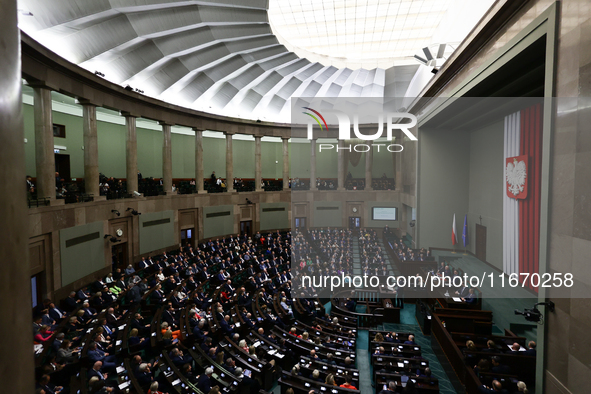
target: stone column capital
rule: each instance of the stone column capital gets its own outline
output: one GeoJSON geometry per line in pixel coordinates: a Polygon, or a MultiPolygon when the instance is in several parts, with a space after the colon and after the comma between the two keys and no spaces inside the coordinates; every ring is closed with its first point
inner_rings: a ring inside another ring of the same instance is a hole
{"type": "Polygon", "coordinates": [[[126,111],[120,111],[120,116],[122,116],[128,118],[137,118],[141,117],[141,115],[133,113],[126,111]]]}
{"type": "Polygon", "coordinates": [[[76,104],[84,106],[89,106],[98,107],[99,105],[94,102],[90,101],[92,100],[81,98],[77,98],[75,101],[76,104]]]}

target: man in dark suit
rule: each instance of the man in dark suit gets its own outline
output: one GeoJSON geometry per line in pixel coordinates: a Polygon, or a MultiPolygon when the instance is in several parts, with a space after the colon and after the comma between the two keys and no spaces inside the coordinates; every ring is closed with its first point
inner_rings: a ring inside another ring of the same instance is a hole
{"type": "Polygon", "coordinates": [[[231,316],[227,315],[223,318],[225,319],[220,320],[220,327],[224,334],[230,336],[234,333],[233,329],[233,325],[230,324],[230,317],[231,316]]]}
{"type": "Polygon", "coordinates": [[[193,330],[193,334],[196,341],[201,342],[205,339],[208,332],[204,330],[205,321],[206,320],[202,319],[193,330]]]}
{"type": "Polygon", "coordinates": [[[131,327],[137,329],[139,332],[144,334],[147,333],[150,327],[150,323],[146,324],[144,320],[140,313],[135,313],[134,317],[131,322],[131,327]]]}
{"type": "Polygon", "coordinates": [[[95,376],[99,378],[99,380],[103,381],[107,379],[108,377],[108,373],[104,373],[101,371],[103,363],[101,361],[98,361],[94,362],[93,367],[89,370],[88,375],[89,378],[95,376]]]}
{"type": "Polygon", "coordinates": [[[536,356],[536,344],[534,341],[530,341],[528,344],[528,348],[524,353],[524,355],[531,356],[536,356]]]}
{"type": "Polygon", "coordinates": [[[398,384],[394,381],[390,381],[388,384],[387,388],[380,391],[379,394],[392,394],[396,393],[397,385],[398,384]]]}
{"type": "Polygon", "coordinates": [[[199,376],[197,383],[197,387],[201,392],[205,393],[209,393],[211,390],[211,382],[210,377],[211,377],[213,373],[213,369],[209,366],[201,376],[199,376]]]}
{"type": "Polygon", "coordinates": [[[497,380],[493,380],[492,384],[492,388],[485,386],[484,385],[479,387],[480,392],[486,394],[497,394],[499,393],[504,394],[508,394],[507,390],[503,389],[501,382],[497,380]]]}
{"type": "Polygon", "coordinates": [[[61,319],[65,317],[66,313],[59,308],[52,302],[51,302],[48,307],[49,316],[54,320],[57,322],[61,321],[61,319]]]}
{"type": "Polygon", "coordinates": [[[175,366],[180,367],[185,364],[192,362],[192,358],[189,354],[185,356],[181,350],[177,348],[173,348],[170,354],[170,357],[172,361],[175,366]]]}
{"type": "Polygon", "coordinates": [[[491,372],[499,374],[511,374],[511,368],[507,365],[501,364],[500,361],[500,357],[494,355],[491,359],[492,366],[491,368],[491,372]]]}
{"type": "Polygon", "coordinates": [[[183,375],[186,377],[189,382],[196,385],[198,381],[197,377],[195,375],[192,370],[191,364],[188,363],[183,365],[181,370],[183,375]]]}
{"type": "Polygon", "coordinates": [[[164,294],[161,289],[161,285],[158,284],[156,289],[152,292],[152,300],[154,303],[159,305],[163,303],[164,298],[164,294]]]}
{"type": "Polygon", "coordinates": [[[64,310],[69,313],[70,313],[76,309],[78,305],[79,300],[76,299],[76,292],[72,291],[69,295],[64,301],[64,310]]]}
{"type": "Polygon", "coordinates": [[[63,392],[63,387],[59,386],[55,386],[54,384],[50,383],[50,376],[46,374],[41,377],[41,378],[39,382],[38,387],[44,390],[46,394],[55,394],[63,392]]]}
{"type": "Polygon", "coordinates": [[[498,352],[498,350],[494,341],[492,340],[488,340],[487,343],[487,348],[482,350],[484,352],[498,352]]]}
{"type": "Polygon", "coordinates": [[[241,383],[246,387],[250,387],[250,394],[254,394],[259,392],[261,388],[260,385],[257,380],[254,379],[250,376],[248,376],[244,375],[242,368],[238,367],[235,371],[236,376],[241,379],[241,383]]]}
{"type": "Polygon", "coordinates": [[[127,299],[130,304],[139,304],[141,301],[142,297],[139,286],[133,285],[135,284],[130,284],[129,289],[126,295],[127,299]]]}
{"type": "Polygon", "coordinates": [[[111,355],[97,348],[96,342],[92,342],[89,346],[89,349],[87,353],[88,357],[92,362],[96,363],[98,361],[102,361],[104,368],[109,370],[113,369],[113,371],[116,367],[115,359],[116,359],[115,355],[111,355]]]}
{"type": "Polygon", "coordinates": [[[403,344],[414,345],[416,344],[414,340],[414,335],[409,335],[408,338],[408,340],[404,342],[405,343],[403,344]]]}
{"type": "Polygon", "coordinates": [[[223,366],[224,368],[225,369],[232,374],[235,374],[236,370],[236,364],[234,360],[230,357],[228,358],[227,358],[223,366]]]}
{"type": "Polygon", "coordinates": [[[153,377],[150,369],[148,364],[146,363],[142,363],[141,365],[140,363],[138,370],[134,373],[137,380],[141,387],[147,387],[154,381],[154,377],[153,377]]]}

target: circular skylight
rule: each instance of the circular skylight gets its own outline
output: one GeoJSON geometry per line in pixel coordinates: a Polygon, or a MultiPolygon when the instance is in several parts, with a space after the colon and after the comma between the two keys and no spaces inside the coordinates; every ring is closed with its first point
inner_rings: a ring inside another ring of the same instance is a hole
{"type": "Polygon", "coordinates": [[[451,43],[456,40],[461,41],[492,2],[484,1],[479,2],[462,0],[269,0],[269,22],[274,33],[282,44],[299,56],[326,65],[356,69],[388,68],[395,65],[414,64],[413,56],[422,48],[437,43],[451,43]]]}

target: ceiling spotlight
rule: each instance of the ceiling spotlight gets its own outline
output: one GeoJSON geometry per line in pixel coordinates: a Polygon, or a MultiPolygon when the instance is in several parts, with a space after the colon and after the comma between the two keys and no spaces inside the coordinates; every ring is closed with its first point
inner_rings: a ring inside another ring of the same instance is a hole
{"type": "Polygon", "coordinates": [[[18,11],[21,15],[26,16],[35,16],[30,11],[26,11],[22,9],[18,9],[18,11]]]}
{"type": "Polygon", "coordinates": [[[110,211],[112,212],[110,213],[114,213],[118,216],[120,216],[120,212],[117,210],[114,209],[110,211]]]}
{"type": "Polygon", "coordinates": [[[95,71],[94,75],[95,74],[96,75],[104,78],[105,76],[105,74],[99,71],[95,71]]]}
{"type": "Polygon", "coordinates": [[[134,91],[141,94],[144,94],[144,91],[137,88],[135,88],[134,91]]]}
{"type": "Polygon", "coordinates": [[[136,215],[141,215],[141,213],[136,210],[132,208],[127,208],[126,212],[127,211],[131,211],[132,215],[138,216],[136,215]]]}
{"type": "Polygon", "coordinates": [[[128,85],[123,88],[128,91],[133,91],[134,89],[129,85],[128,85]]]}
{"type": "Polygon", "coordinates": [[[434,68],[430,71],[434,74],[437,74],[439,70],[436,68],[434,68]]]}

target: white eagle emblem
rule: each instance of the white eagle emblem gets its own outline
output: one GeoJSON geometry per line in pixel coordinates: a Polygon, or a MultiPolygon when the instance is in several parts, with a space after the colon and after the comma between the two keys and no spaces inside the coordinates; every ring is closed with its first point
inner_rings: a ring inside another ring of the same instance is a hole
{"type": "Polygon", "coordinates": [[[515,158],[513,163],[507,163],[506,168],[505,174],[509,192],[516,196],[523,192],[525,183],[527,176],[527,171],[525,162],[523,160],[518,162],[515,158]]]}

